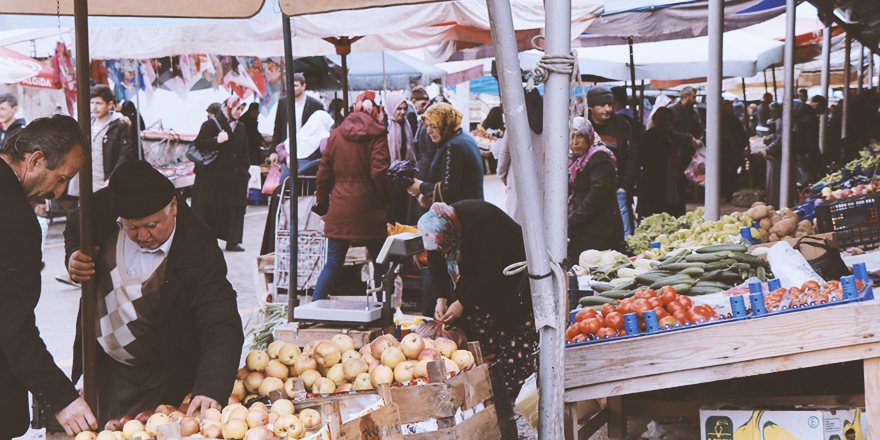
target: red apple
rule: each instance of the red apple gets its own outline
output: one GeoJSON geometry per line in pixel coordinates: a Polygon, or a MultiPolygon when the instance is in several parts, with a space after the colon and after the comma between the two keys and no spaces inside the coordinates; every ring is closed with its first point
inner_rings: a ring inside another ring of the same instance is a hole
{"type": "Polygon", "coordinates": [[[191,417],[185,417],[180,420],[180,432],[182,437],[188,437],[200,432],[200,426],[199,422],[195,419],[191,417]]]}
{"type": "Polygon", "coordinates": [[[420,361],[425,359],[432,360],[437,360],[441,359],[442,355],[440,351],[434,348],[426,348],[419,354],[418,359],[420,361]]]}
{"type": "Polygon", "coordinates": [[[149,410],[142,412],[136,416],[135,415],[135,420],[139,421],[143,424],[147,424],[146,423],[153,414],[155,414],[155,411],[149,410]]]}
{"type": "Polygon", "coordinates": [[[407,359],[417,359],[421,353],[425,348],[424,340],[420,336],[415,333],[408,333],[402,340],[399,347],[407,359]]]}

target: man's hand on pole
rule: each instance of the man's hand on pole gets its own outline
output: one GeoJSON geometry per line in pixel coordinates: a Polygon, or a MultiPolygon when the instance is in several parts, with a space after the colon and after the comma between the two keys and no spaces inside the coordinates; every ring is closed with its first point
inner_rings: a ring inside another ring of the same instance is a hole
{"type": "MultiPolygon", "coordinates": [[[[82,283],[88,281],[95,272],[92,258],[83,253],[81,250],[77,250],[72,254],[68,263],[68,271],[72,280],[78,283],[82,283]]],[[[95,245],[95,256],[99,252],[99,247],[95,245]]]]}

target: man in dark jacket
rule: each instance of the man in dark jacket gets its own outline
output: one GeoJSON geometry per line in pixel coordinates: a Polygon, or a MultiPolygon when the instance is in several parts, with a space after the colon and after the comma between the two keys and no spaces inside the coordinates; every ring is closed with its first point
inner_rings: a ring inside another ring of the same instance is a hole
{"type": "Polygon", "coordinates": [[[704,134],[704,129],[699,114],[695,108],[696,100],[696,91],[691,87],[684,87],[681,92],[680,97],[680,101],[669,107],[673,112],[675,121],[673,126],[672,135],[674,138],[687,137],[691,140],[692,146],[696,149],[702,147],[702,138],[704,134]]]}
{"type": "MultiPolygon", "coordinates": [[[[99,251],[93,260],[80,251],[78,214],[71,214],[64,234],[67,266],[72,280],[82,283],[94,275],[97,286],[99,327],[97,337],[98,395],[100,423],[167,404],[178,405],[189,392],[193,396],[187,412],[217,408],[228,401],[236,375],[243,339],[241,322],[236,305],[236,293],[227,279],[226,263],[212,231],[198,218],[178,195],[170,181],[144,161],[132,161],[121,165],[111,177],[109,186],[94,194],[94,232],[99,251]]],[[[82,374],[81,334],[78,327],[74,348],[74,381],[82,374]]]]}
{"type": "Polygon", "coordinates": [[[122,114],[111,110],[111,106],[115,105],[115,99],[111,90],[105,85],[97,85],[90,90],[91,125],[91,142],[93,166],[93,192],[105,186],[106,182],[115,169],[121,164],[127,161],[136,159],[137,154],[132,144],[130,126],[126,123],[122,114]]]}
{"type": "Polygon", "coordinates": [[[250,165],[259,165],[263,163],[262,158],[262,147],[265,142],[262,135],[258,130],[259,104],[254,102],[250,104],[246,110],[238,120],[245,125],[247,134],[249,159],[250,165]]]}
{"type": "Polygon", "coordinates": [[[620,115],[613,112],[613,98],[611,90],[605,86],[594,86],[587,92],[587,100],[590,107],[590,121],[593,125],[595,131],[604,143],[606,147],[612,151],[616,158],[618,191],[617,192],[618,201],[624,226],[625,236],[631,235],[633,230],[633,219],[631,205],[629,200],[639,176],[640,170],[637,147],[633,140],[632,129],[627,121],[620,115]]]}
{"type": "Polygon", "coordinates": [[[811,105],[799,100],[793,100],[792,105],[793,135],[792,151],[794,162],[794,173],[793,178],[795,183],[805,185],[811,181],[810,172],[810,165],[815,166],[820,156],[818,145],[819,133],[819,120],[817,112],[811,105]]]}
{"type": "MultiPolygon", "coordinates": [[[[296,73],[293,80],[295,97],[296,117],[296,126],[298,130],[305,124],[313,113],[319,110],[324,110],[323,104],[318,100],[309,96],[305,92],[307,87],[305,77],[300,73],[296,73]]],[[[276,114],[275,124],[272,142],[272,151],[289,137],[288,128],[288,100],[286,96],[279,99],[276,114]]]]}
{"type": "Polygon", "coordinates": [[[57,115],[51,118],[37,119],[8,140],[0,152],[0,224],[3,232],[0,236],[0,376],[3,380],[0,408],[0,438],[13,438],[25,434],[29,426],[28,390],[46,413],[55,415],[69,435],[98,428],[94,416],[69,379],[56,365],[36,327],[34,310],[40,298],[41,284],[41,230],[33,208],[34,204],[47,198],[61,197],[69,181],[84,163],[84,148],[89,143],[72,117],[57,115]]]}
{"type": "Polygon", "coordinates": [[[18,102],[16,96],[10,93],[0,94],[0,150],[5,144],[6,140],[22,129],[27,124],[24,118],[15,119],[15,115],[18,110],[18,102]]]}

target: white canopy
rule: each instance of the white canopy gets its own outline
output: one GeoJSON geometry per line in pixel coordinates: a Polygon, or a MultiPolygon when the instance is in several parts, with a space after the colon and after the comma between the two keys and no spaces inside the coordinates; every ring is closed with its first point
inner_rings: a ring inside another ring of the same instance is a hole
{"type": "MultiPolygon", "coordinates": [[[[634,44],[633,48],[635,67],[635,76],[637,80],[671,80],[706,77],[708,73],[708,36],[686,39],[634,44]]],[[[723,34],[723,77],[751,77],[768,66],[781,61],[784,43],[739,31],[733,31],[723,34]]],[[[577,48],[580,74],[597,76],[615,80],[630,80],[629,48],[625,45],[603,47],[577,48]]],[[[533,50],[521,53],[521,63],[524,68],[533,68],[542,53],[533,50]]]]}

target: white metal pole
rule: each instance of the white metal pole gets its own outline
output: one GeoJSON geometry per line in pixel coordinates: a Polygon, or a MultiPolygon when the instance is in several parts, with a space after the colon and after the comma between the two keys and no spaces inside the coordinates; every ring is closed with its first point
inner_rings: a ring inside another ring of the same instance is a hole
{"type": "Polygon", "coordinates": [[[507,122],[507,132],[516,184],[516,191],[522,207],[524,237],[529,273],[534,276],[530,278],[536,326],[540,333],[540,347],[538,381],[540,393],[539,440],[563,439],[563,393],[564,365],[561,361],[564,348],[564,340],[555,336],[557,330],[564,328],[564,312],[562,305],[562,294],[555,287],[552,277],[539,278],[550,273],[551,269],[542,218],[542,203],[538,189],[524,96],[511,8],[510,0],[488,0],[487,3],[505,118],[507,122]]]}
{"type": "Polygon", "coordinates": [[[828,119],[827,100],[830,96],[829,88],[830,84],[830,66],[831,28],[830,21],[823,30],[823,34],[822,53],[821,58],[822,62],[821,75],[821,95],[826,98],[826,108],[820,116],[819,136],[820,153],[825,154],[827,149],[826,136],[826,128],[828,119]]]}
{"type": "Polygon", "coordinates": [[[792,145],[792,105],[794,97],[794,67],[796,0],[786,0],[786,33],[784,59],[784,88],[783,111],[783,131],[780,180],[780,206],[775,208],[789,207],[789,187],[791,180],[791,165],[792,159],[791,155],[792,145]]]}
{"type": "Polygon", "coordinates": [[[859,93],[861,93],[864,85],[864,73],[865,49],[863,44],[859,41],[858,46],[859,48],[857,80],[859,93]]]}
{"type": "Polygon", "coordinates": [[[707,106],[706,110],[707,120],[705,186],[705,220],[710,221],[716,221],[720,216],[720,195],[721,177],[720,173],[721,159],[721,91],[722,73],[724,0],[709,0],[708,23],[709,53],[707,83],[707,106]]]}

